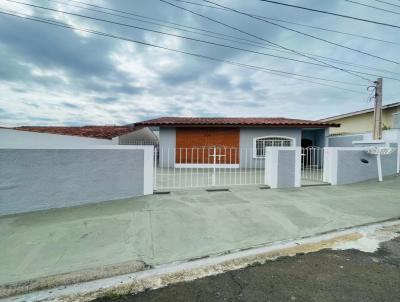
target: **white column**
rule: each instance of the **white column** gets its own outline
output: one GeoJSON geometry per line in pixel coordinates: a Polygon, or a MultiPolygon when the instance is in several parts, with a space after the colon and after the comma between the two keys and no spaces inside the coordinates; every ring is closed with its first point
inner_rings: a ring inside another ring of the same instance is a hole
{"type": "Polygon", "coordinates": [[[295,179],[294,181],[295,187],[301,187],[301,163],[302,161],[301,150],[302,152],[301,147],[296,147],[295,150],[295,179]]]}
{"type": "Polygon", "coordinates": [[[324,164],[323,177],[323,181],[331,184],[332,185],[337,185],[337,180],[338,158],[338,148],[329,147],[325,147],[327,148],[324,148],[324,164]]]}
{"type": "Polygon", "coordinates": [[[270,186],[272,188],[276,188],[301,187],[301,147],[267,147],[265,151],[266,158],[265,159],[265,184],[270,186]]]}
{"type": "Polygon", "coordinates": [[[154,146],[141,146],[144,150],[144,176],[143,189],[143,193],[144,195],[148,195],[153,194],[154,182],[154,160],[153,155],[154,157],[154,146]]]}
{"type": "Polygon", "coordinates": [[[381,158],[381,154],[379,153],[375,156],[377,157],[377,161],[378,177],[379,181],[381,182],[383,181],[382,170],[381,158]]]}
{"type": "Polygon", "coordinates": [[[267,147],[265,151],[265,184],[271,187],[272,188],[277,188],[278,186],[278,157],[279,153],[278,152],[278,148],[267,147]]]}

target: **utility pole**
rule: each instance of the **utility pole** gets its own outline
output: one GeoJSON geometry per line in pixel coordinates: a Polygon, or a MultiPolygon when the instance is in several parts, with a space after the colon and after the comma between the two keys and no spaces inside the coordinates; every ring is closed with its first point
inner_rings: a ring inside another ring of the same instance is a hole
{"type": "Polygon", "coordinates": [[[379,77],[375,83],[375,97],[374,114],[373,135],[373,140],[381,140],[382,138],[382,93],[383,79],[379,77]]]}

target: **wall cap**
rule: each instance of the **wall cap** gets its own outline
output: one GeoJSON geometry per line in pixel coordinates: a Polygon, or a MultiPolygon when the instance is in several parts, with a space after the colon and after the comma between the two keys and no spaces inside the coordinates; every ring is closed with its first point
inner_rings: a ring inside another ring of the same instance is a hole
{"type": "Polygon", "coordinates": [[[56,146],[47,145],[35,146],[30,146],[8,145],[1,145],[0,149],[14,149],[23,150],[27,149],[52,150],[56,149],[63,150],[90,150],[94,149],[107,150],[119,150],[117,149],[124,150],[153,150],[155,146],[149,145],[103,145],[105,146],[99,145],[77,146],[60,146],[62,147],[56,146]]]}

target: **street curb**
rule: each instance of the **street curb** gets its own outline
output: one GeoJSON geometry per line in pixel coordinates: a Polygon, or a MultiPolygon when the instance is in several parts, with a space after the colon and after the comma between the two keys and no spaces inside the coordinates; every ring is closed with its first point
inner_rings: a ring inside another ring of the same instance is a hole
{"type": "Polygon", "coordinates": [[[23,302],[46,301],[61,301],[65,302],[76,301],[83,302],[106,296],[115,296],[139,293],[146,290],[159,288],[180,282],[184,282],[243,268],[256,264],[261,264],[285,256],[294,256],[300,253],[309,253],[331,248],[344,243],[354,242],[362,238],[366,232],[374,232],[381,229],[393,226],[400,226],[399,217],[373,223],[323,233],[293,240],[286,240],[258,247],[191,261],[183,263],[174,263],[138,272],[97,280],[29,293],[21,296],[9,297],[7,301],[23,302]]]}
{"type": "Polygon", "coordinates": [[[32,279],[9,283],[0,285],[0,298],[4,298],[40,290],[58,287],[58,286],[75,284],[95,280],[142,271],[149,268],[143,261],[128,261],[122,263],[87,269],[80,270],[66,273],[32,279]]]}

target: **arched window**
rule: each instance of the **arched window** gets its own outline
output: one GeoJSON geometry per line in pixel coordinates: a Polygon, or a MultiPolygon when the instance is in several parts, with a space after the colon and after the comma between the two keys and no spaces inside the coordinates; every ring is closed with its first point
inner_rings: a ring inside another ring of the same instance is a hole
{"type": "Polygon", "coordinates": [[[259,158],[264,158],[265,156],[265,148],[268,147],[290,147],[294,146],[294,139],[289,137],[275,136],[269,136],[267,137],[263,137],[255,138],[253,143],[254,157],[259,158]]]}

